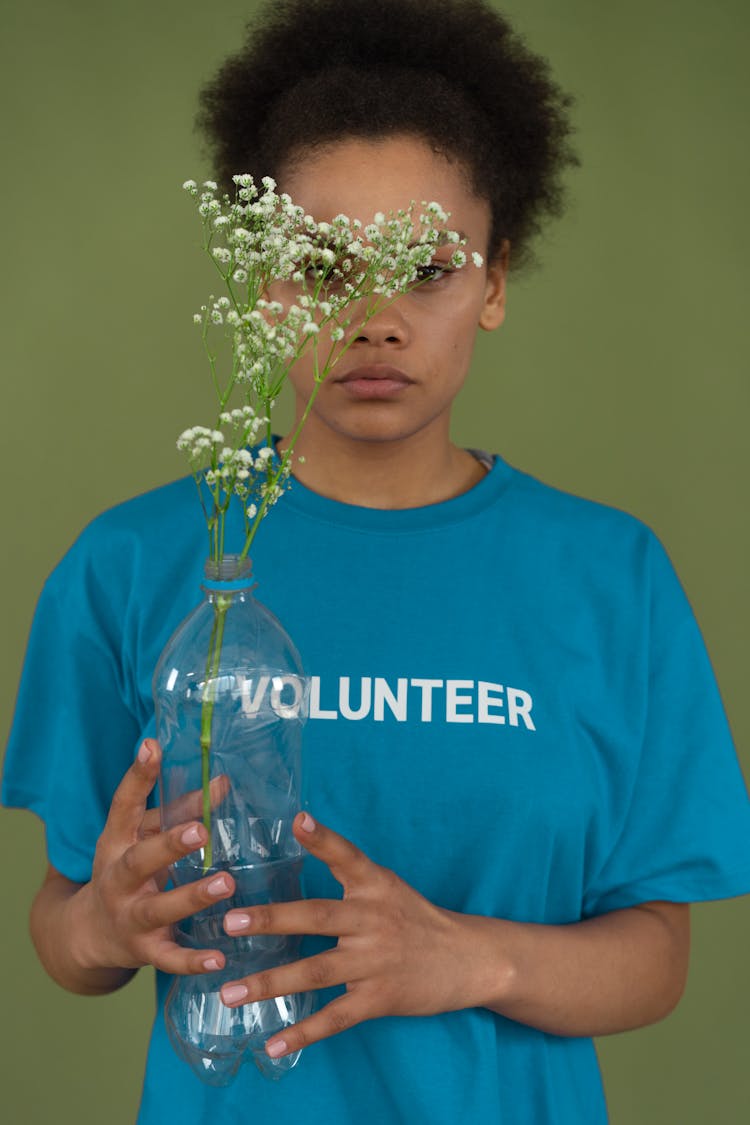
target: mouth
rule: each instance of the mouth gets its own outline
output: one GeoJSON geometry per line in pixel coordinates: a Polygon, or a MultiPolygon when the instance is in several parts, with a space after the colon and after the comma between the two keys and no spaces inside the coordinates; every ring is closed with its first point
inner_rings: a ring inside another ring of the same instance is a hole
{"type": "Polygon", "coordinates": [[[383,399],[402,394],[415,381],[399,369],[386,364],[376,364],[363,366],[353,369],[335,380],[351,397],[363,399],[383,399]]]}

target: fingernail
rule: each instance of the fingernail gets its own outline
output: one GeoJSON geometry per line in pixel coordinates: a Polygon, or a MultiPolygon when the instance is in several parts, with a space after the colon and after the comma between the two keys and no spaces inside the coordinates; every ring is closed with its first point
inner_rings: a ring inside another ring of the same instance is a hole
{"type": "Polygon", "coordinates": [[[219,970],[221,966],[220,965],[217,959],[212,957],[207,959],[203,963],[203,968],[207,971],[211,972],[219,970]]]}
{"type": "Polygon", "coordinates": [[[287,1051],[287,1043],[283,1040],[278,1040],[274,1042],[266,1044],[266,1053],[272,1058],[278,1057],[287,1051]]]}
{"type": "Polygon", "coordinates": [[[226,1004],[234,1004],[246,998],[248,994],[248,989],[243,985],[230,985],[222,989],[221,993],[222,999],[226,1004]]]}
{"type": "Polygon", "coordinates": [[[137,757],[139,762],[143,764],[147,763],[150,759],[152,755],[152,750],[146,741],[140,747],[137,757]]]}
{"type": "Polygon", "coordinates": [[[202,839],[202,835],[201,828],[197,825],[192,825],[183,832],[181,839],[182,843],[187,846],[195,846],[201,843],[202,839]]]}
{"type": "Polygon", "coordinates": [[[225,919],[225,930],[229,933],[237,933],[250,928],[251,924],[251,920],[250,915],[244,914],[228,914],[225,919]]]}
{"type": "Polygon", "coordinates": [[[305,813],[301,822],[301,828],[305,831],[309,833],[313,832],[316,826],[315,822],[309,814],[305,813]]]}
{"type": "Polygon", "coordinates": [[[221,875],[211,881],[206,888],[208,895],[217,896],[226,893],[229,889],[226,879],[223,875],[221,875]]]}

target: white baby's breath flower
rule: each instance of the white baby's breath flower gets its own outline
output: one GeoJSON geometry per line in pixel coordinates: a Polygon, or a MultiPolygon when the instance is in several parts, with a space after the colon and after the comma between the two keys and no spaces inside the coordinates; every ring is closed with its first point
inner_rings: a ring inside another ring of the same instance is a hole
{"type": "Polygon", "coordinates": [[[433,201],[427,204],[427,211],[437,222],[442,223],[447,222],[448,214],[443,209],[439,203],[433,201]]]}
{"type": "Polygon", "coordinates": [[[477,268],[481,268],[484,264],[484,260],[481,254],[477,252],[472,252],[472,260],[474,264],[477,268]]]}
{"type": "MultiPolygon", "coordinates": [[[[291,458],[278,461],[267,437],[275,396],[310,337],[316,341],[324,326],[333,345],[340,345],[352,327],[351,301],[365,301],[364,325],[383,301],[370,299],[381,293],[387,302],[407,290],[419,278],[418,270],[433,261],[436,245],[462,244],[459,236],[440,227],[448,215],[438,203],[411,204],[408,209],[386,214],[379,210],[367,225],[342,213],[329,222],[318,222],[285,193],[278,195],[275,181],[267,176],[257,188],[249,173],[231,177],[236,189],[234,201],[219,192],[214,181],[184,183],[204,220],[204,246],[217,265],[226,295],[212,296],[192,319],[201,326],[217,389],[230,388],[236,397],[231,405],[224,396],[217,414],[218,430],[195,426],[181,434],[177,445],[186,455],[197,484],[211,493],[205,509],[215,550],[224,537],[224,518],[233,495],[242,506],[249,546],[260,511],[265,516],[290,485],[291,458]],[[291,299],[282,304],[259,297],[273,282],[293,283],[291,299]],[[227,358],[223,349],[212,346],[221,334],[232,365],[220,371],[227,358]]],[[[325,380],[336,358],[322,355],[315,382],[325,380]]]]}

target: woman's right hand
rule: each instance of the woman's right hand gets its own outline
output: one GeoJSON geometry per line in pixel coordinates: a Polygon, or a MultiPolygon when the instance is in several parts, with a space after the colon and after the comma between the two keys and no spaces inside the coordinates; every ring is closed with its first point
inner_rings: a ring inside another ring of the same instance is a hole
{"type": "MultiPolygon", "coordinates": [[[[162,750],[154,739],[143,743],[134,762],[114,794],[106,824],[98,841],[90,883],[73,884],[52,868],[32,910],[32,935],[43,963],[55,980],[74,991],[109,991],[125,982],[139,966],[151,965],[170,974],[195,974],[223,969],[225,960],[220,950],[197,950],[180,947],[173,939],[172,924],[234,893],[235,885],[229,873],[211,874],[193,883],[164,891],[168,865],[203,846],[207,835],[204,825],[191,817],[200,816],[201,793],[190,794],[184,800],[185,821],[162,833],[159,810],[145,807],[158,776],[162,750]],[[46,949],[56,939],[68,947],[66,958],[46,949]],[[59,886],[45,893],[51,880],[67,883],[72,893],[64,894],[59,886]],[[61,906],[56,926],[52,924],[53,906],[61,906]]],[[[212,781],[212,804],[220,802],[226,790],[227,779],[219,777],[212,781]]]]}

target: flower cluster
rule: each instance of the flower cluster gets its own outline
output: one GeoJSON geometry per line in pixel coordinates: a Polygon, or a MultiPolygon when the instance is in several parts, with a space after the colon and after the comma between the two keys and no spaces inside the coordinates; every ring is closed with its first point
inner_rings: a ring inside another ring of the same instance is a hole
{"type": "MultiPolygon", "coordinates": [[[[219,402],[219,415],[215,427],[192,427],[179,436],[178,447],[187,456],[200,493],[209,532],[211,557],[218,560],[223,552],[224,519],[233,495],[242,503],[247,535],[243,555],[247,553],[260,521],[287,486],[294,446],[320,385],[370,318],[402,293],[427,281],[437,245],[455,244],[449,267],[458,270],[468,262],[460,235],[445,228],[449,217],[438,203],[430,202],[386,215],[378,212],[368,224],[341,214],[329,222],[317,221],[286,194],[277,194],[275,180],[265,176],[260,191],[250,175],[234,175],[235,199],[218,195],[217,183],[188,181],[182,186],[196,201],[204,232],[204,248],[221,277],[225,293],[210,298],[193,317],[201,332],[219,402]],[[271,411],[292,366],[307,347],[313,350],[315,384],[310,401],[282,459],[273,457],[271,411]],[[231,369],[222,378],[211,342],[218,331],[231,346],[231,369]],[[280,281],[295,295],[286,305],[268,298],[269,288],[280,281]],[[229,410],[230,398],[238,395],[244,405],[229,410]],[[251,453],[263,433],[266,443],[256,454],[251,453]]],[[[474,266],[483,265],[480,255],[473,254],[474,266]]]]}

